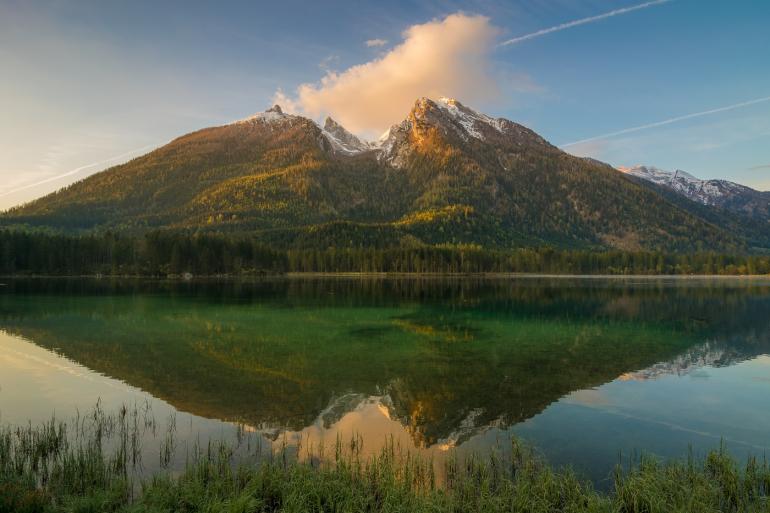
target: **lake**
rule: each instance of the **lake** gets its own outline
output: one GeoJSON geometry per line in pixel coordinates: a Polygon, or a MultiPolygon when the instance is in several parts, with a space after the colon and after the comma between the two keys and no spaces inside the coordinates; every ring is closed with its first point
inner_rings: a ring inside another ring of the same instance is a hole
{"type": "Polygon", "coordinates": [[[170,467],[182,468],[191,449],[214,439],[233,439],[244,454],[282,447],[332,445],[358,436],[370,453],[388,441],[439,460],[453,451],[505,451],[514,435],[530,443],[555,465],[568,465],[603,488],[615,464],[634,460],[642,452],[669,458],[702,453],[723,443],[737,458],[768,453],[770,437],[770,281],[758,279],[660,278],[353,278],[281,278],[247,281],[164,281],[61,279],[5,279],[0,287],[0,422],[15,425],[85,416],[97,406],[102,411],[116,411],[124,404],[156,420],[143,431],[142,451],[147,469],[157,468],[165,431],[176,433],[170,467]]]}

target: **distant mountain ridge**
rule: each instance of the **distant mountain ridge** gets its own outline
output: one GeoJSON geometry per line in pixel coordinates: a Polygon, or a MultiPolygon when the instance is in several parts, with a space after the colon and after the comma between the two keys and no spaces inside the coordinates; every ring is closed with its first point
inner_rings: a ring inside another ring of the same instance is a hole
{"type": "Polygon", "coordinates": [[[277,106],[238,122],[189,133],[150,153],[87,178],[57,192],[1,215],[0,225],[75,233],[106,230],[136,232],[160,229],[249,233],[274,247],[291,248],[366,247],[419,247],[423,245],[471,245],[495,248],[549,245],[564,248],[688,251],[703,249],[734,251],[747,247],[746,239],[625,176],[606,164],[569,155],[526,127],[506,119],[488,117],[450,98],[419,98],[402,122],[394,124],[378,142],[364,142],[329,117],[322,126],[309,118],[285,113],[277,106]]]}
{"type": "Polygon", "coordinates": [[[703,180],[681,170],[667,171],[651,166],[640,166],[628,168],[623,167],[617,168],[626,174],[637,177],[668,188],[694,201],[706,205],[719,207],[749,215],[770,219],[770,192],[762,192],[734,182],[720,179],[713,179],[703,180]]]}

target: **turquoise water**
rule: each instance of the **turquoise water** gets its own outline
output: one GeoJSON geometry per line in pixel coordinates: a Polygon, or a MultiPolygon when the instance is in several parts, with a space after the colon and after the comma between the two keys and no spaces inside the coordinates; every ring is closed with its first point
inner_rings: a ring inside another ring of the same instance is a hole
{"type": "Polygon", "coordinates": [[[724,444],[737,456],[766,453],[770,443],[770,281],[731,279],[392,279],[289,279],[242,282],[174,282],[79,280],[7,280],[0,288],[0,422],[18,424],[72,416],[99,405],[107,412],[124,404],[139,405],[159,420],[143,445],[150,461],[170,424],[179,438],[177,464],[184,461],[184,448],[208,438],[242,438],[244,432],[263,448],[303,443],[332,445],[338,437],[362,436],[367,450],[374,451],[390,437],[410,449],[439,459],[451,451],[504,450],[512,434],[526,439],[556,465],[569,465],[601,485],[617,462],[626,462],[643,451],[675,458],[724,444]]]}

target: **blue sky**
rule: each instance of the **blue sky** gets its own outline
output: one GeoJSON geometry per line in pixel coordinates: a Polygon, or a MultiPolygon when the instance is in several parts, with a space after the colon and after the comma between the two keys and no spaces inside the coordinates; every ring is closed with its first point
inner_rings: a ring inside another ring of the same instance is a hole
{"type": "MultiPolygon", "coordinates": [[[[0,209],[33,199],[194,129],[228,122],[269,107],[279,89],[291,100],[300,100],[296,89],[303,84],[318,98],[321,78],[331,72],[345,78],[348,68],[384,59],[407,38],[409,28],[439,25],[451,15],[484,20],[481,38],[488,37],[478,52],[485,71],[467,71],[470,80],[481,74],[477,88],[451,81],[445,89],[472,107],[525,124],[558,145],[770,96],[770,3],[765,0],[724,1],[672,0],[500,47],[500,42],[561,24],[637,5],[643,1],[570,0],[540,1],[529,0],[449,2],[191,2],[108,2],[84,0],[0,0],[0,209]],[[380,45],[366,45],[369,40],[388,41],[380,45]]],[[[616,166],[644,163],[668,169],[680,168],[703,178],[722,177],[770,190],[770,100],[748,106],[566,147],[569,151],[602,159],[616,166]]],[[[476,62],[448,51],[441,55],[457,75],[476,62]]],[[[429,46],[452,41],[448,24],[429,46]]],[[[407,71],[419,74],[421,65],[407,71]]]]}

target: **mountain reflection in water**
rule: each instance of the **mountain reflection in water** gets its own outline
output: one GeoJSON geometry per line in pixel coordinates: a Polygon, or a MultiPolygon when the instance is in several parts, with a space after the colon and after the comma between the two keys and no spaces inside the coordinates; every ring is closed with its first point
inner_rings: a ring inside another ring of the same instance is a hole
{"type": "MultiPolygon", "coordinates": [[[[555,461],[586,467],[589,473],[606,472],[606,461],[592,465],[589,451],[602,444],[600,429],[613,425],[629,434],[604,440],[610,453],[629,447],[679,455],[688,447],[684,437],[673,437],[682,447],[645,446],[647,438],[630,429],[634,406],[644,402],[637,381],[658,381],[671,397],[684,401],[693,383],[702,369],[736,368],[747,359],[756,375],[741,386],[741,396],[751,385],[770,392],[762,356],[770,352],[770,282],[741,280],[584,280],[522,278],[490,280],[454,279],[288,279],[183,283],[136,281],[64,280],[12,280],[0,292],[0,329],[89,369],[165,401],[172,409],[203,418],[239,423],[277,443],[302,438],[321,444],[357,432],[373,447],[387,435],[413,447],[441,451],[453,447],[484,448],[515,432],[532,439],[555,461]],[[581,455],[574,430],[585,424],[598,433],[581,455]],[[624,390],[620,406],[609,409],[605,392],[624,390]]],[[[687,424],[701,413],[686,410],[663,424],[698,437],[713,430],[687,424]]],[[[755,411],[770,405],[741,402],[743,410],[758,431],[770,431],[770,418],[755,411]]],[[[764,447],[756,434],[734,436],[736,443],[764,447]]],[[[733,391],[726,385],[708,392],[716,397],[733,391]]],[[[10,416],[0,391],[3,420],[10,416]]]]}

